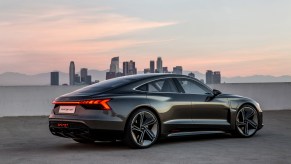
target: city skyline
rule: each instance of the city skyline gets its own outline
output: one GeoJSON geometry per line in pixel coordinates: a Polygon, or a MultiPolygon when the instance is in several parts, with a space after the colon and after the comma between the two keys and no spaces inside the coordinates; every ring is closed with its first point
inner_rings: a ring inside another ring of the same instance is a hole
{"type": "Polygon", "coordinates": [[[16,72],[30,74],[36,74],[44,72],[48,72],[57,67],[58,71],[67,72],[67,64],[70,60],[77,61],[81,68],[86,67],[99,70],[106,70],[111,56],[119,56],[124,59],[131,59],[136,62],[138,72],[149,66],[144,62],[159,56],[168,59],[163,61],[163,65],[173,68],[180,63],[183,64],[183,69],[204,72],[209,69],[222,71],[225,77],[260,75],[270,75],[274,76],[291,75],[291,54],[291,23],[286,15],[291,15],[291,1],[257,1],[247,2],[242,0],[234,1],[229,0],[221,1],[193,1],[187,0],[183,2],[154,0],[136,2],[132,1],[118,2],[109,0],[103,1],[64,1],[56,3],[48,0],[41,1],[31,0],[24,3],[20,0],[6,1],[0,1],[0,57],[5,60],[0,60],[0,74],[6,72],[16,72]],[[129,3],[136,7],[128,7],[129,3]],[[160,8],[161,4],[165,7],[160,8]]]}

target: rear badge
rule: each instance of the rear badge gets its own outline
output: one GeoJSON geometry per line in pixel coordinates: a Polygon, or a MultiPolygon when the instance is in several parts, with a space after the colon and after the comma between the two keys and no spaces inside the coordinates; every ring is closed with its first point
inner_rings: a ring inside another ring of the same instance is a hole
{"type": "Polygon", "coordinates": [[[69,126],[69,124],[67,123],[59,123],[58,122],[57,127],[68,128],[69,126]]]}
{"type": "Polygon", "coordinates": [[[76,106],[60,106],[59,110],[59,114],[60,113],[72,114],[76,112],[75,111],[76,106]]]}

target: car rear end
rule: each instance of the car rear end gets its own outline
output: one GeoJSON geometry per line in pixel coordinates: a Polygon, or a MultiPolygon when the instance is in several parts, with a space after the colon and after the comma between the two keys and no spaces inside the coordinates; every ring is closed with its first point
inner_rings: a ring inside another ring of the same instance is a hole
{"type": "Polygon", "coordinates": [[[122,135],[123,126],[124,122],[121,118],[117,117],[111,109],[110,105],[111,99],[90,99],[82,100],[66,101],[62,101],[63,97],[53,101],[54,107],[49,117],[49,128],[52,134],[57,136],[69,138],[76,138],[96,140],[109,140],[115,138],[120,138],[122,135]]]}
{"type": "Polygon", "coordinates": [[[53,103],[54,107],[49,117],[49,128],[52,134],[57,136],[77,139],[106,140],[113,138],[121,138],[124,128],[125,120],[117,113],[112,108],[116,109],[116,100],[109,96],[101,96],[115,89],[137,80],[131,77],[122,77],[104,81],[99,83],[88,86],[75,91],[64,95],[57,98],[53,103]]]}

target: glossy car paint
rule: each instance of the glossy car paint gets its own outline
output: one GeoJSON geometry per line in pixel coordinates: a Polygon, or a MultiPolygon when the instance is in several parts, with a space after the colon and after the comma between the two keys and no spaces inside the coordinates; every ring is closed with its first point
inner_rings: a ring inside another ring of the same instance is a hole
{"type": "Polygon", "coordinates": [[[93,99],[105,99],[109,98],[112,100],[108,103],[112,110],[91,110],[85,109],[81,106],[77,105],[75,114],[58,114],[59,106],[55,106],[49,118],[50,123],[57,122],[62,122],[81,123],[93,130],[97,131],[95,138],[96,140],[117,139],[122,139],[126,124],[131,113],[137,109],[144,108],[148,109],[154,112],[157,116],[161,125],[160,132],[160,136],[163,137],[182,135],[194,131],[224,131],[229,132],[235,130],[236,111],[243,105],[248,104],[252,106],[258,111],[259,121],[258,129],[262,129],[262,111],[258,103],[249,98],[228,94],[222,94],[215,96],[210,88],[193,78],[187,76],[171,74],[147,74],[143,75],[132,75],[136,79],[127,84],[96,93],[83,93],[73,92],[57,98],[56,101],[60,102],[65,101],[75,101],[93,99]],[[169,93],[140,91],[135,88],[155,80],[169,78],[173,80],[180,78],[192,80],[209,90],[209,94],[201,94],[169,93]]]}

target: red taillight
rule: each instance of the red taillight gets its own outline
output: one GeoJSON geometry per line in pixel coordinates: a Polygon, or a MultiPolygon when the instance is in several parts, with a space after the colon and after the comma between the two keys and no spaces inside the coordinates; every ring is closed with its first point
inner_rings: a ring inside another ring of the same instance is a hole
{"type": "Polygon", "coordinates": [[[109,105],[106,103],[110,101],[110,99],[106,99],[104,100],[103,100],[99,103],[105,108],[103,109],[110,110],[111,109],[109,105]]]}
{"type": "Polygon", "coordinates": [[[111,100],[109,99],[103,99],[99,100],[89,100],[77,101],[67,102],[59,101],[61,102],[57,101],[53,101],[53,104],[60,105],[101,105],[104,111],[105,110],[109,110],[111,109],[109,105],[108,106],[108,102],[111,100]]]}

